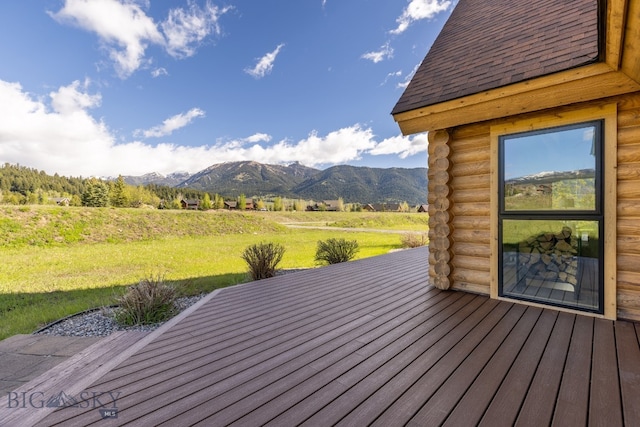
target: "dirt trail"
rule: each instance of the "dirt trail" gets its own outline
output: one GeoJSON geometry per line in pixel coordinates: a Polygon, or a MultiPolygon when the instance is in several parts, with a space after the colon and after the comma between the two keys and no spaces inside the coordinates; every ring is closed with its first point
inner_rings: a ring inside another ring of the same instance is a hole
{"type": "Polygon", "coordinates": [[[376,233],[399,234],[403,234],[412,233],[412,231],[402,230],[390,230],[367,228],[358,228],[342,227],[307,225],[298,225],[301,223],[280,223],[289,228],[308,229],[331,230],[339,231],[368,232],[376,233]]]}

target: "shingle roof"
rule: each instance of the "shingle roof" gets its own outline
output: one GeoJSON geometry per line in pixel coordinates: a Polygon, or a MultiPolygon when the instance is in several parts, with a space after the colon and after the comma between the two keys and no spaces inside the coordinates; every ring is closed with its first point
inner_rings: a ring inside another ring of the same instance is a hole
{"type": "Polygon", "coordinates": [[[598,0],[460,0],[410,83],[393,110],[395,114],[427,106],[595,62],[599,60],[598,19],[598,0]]]}

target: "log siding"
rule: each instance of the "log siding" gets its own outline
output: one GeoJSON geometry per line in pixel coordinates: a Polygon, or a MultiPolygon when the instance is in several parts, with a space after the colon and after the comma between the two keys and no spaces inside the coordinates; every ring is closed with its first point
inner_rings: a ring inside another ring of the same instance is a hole
{"type": "MultiPolygon", "coordinates": [[[[496,193],[491,187],[492,164],[497,165],[497,159],[492,158],[491,143],[491,128],[497,126],[509,127],[512,123],[528,120],[534,123],[544,121],[541,117],[557,117],[584,109],[602,108],[606,105],[617,104],[617,125],[615,141],[605,140],[605,146],[610,147],[609,153],[617,153],[614,167],[616,177],[610,185],[616,188],[614,197],[616,208],[613,220],[616,224],[614,236],[616,244],[610,257],[615,259],[612,276],[616,278],[615,283],[617,317],[632,320],[640,320],[640,139],[640,138],[640,92],[620,97],[608,98],[601,101],[582,104],[470,125],[447,129],[449,150],[446,164],[449,172],[446,205],[450,206],[446,216],[450,233],[449,242],[450,288],[483,294],[491,294],[491,281],[497,280],[496,273],[491,271],[492,235],[491,209],[498,203],[496,193]]],[[[429,206],[443,205],[439,200],[442,188],[430,180],[429,185],[429,206]]],[[[435,268],[436,259],[432,250],[430,259],[432,279],[438,277],[435,268]]],[[[436,162],[430,160],[430,167],[436,167],[436,162]]],[[[433,151],[430,147],[430,157],[433,151]]]]}
{"type": "Polygon", "coordinates": [[[624,97],[618,102],[617,157],[617,246],[616,262],[617,266],[617,295],[618,317],[627,319],[640,320],[640,92],[624,97]]]}

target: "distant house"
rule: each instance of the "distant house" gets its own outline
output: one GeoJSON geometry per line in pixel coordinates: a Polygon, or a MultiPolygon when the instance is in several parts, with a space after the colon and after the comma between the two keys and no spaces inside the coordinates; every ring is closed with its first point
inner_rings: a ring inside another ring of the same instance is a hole
{"type": "Polygon", "coordinates": [[[365,204],[362,206],[362,210],[370,212],[374,212],[375,210],[374,206],[371,204],[365,204]]]}
{"type": "Polygon", "coordinates": [[[417,212],[422,213],[427,213],[428,211],[428,204],[422,204],[418,206],[417,211],[417,212]]]}
{"type": "Polygon", "coordinates": [[[523,304],[553,306],[568,312],[590,313],[596,317],[640,320],[640,226],[640,87],[640,0],[546,0],[534,3],[528,0],[460,0],[391,113],[405,136],[428,131],[428,161],[429,259],[431,282],[439,288],[468,291],[523,304]],[[587,170],[590,174],[578,179],[567,174],[587,170]],[[535,186],[543,191],[528,191],[535,186]]]}
{"type": "Polygon", "coordinates": [[[362,208],[366,210],[372,212],[398,212],[402,211],[402,206],[398,203],[378,203],[376,204],[367,204],[362,208]]]}
{"type": "Polygon", "coordinates": [[[326,208],[325,210],[328,211],[338,211],[342,209],[342,202],[339,200],[327,200],[323,201],[323,203],[326,208]]]}
{"type": "Polygon", "coordinates": [[[200,204],[200,200],[196,199],[183,199],[180,201],[182,209],[187,209],[196,210],[199,208],[200,204]]]}
{"type": "Polygon", "coordinates": [[[306,211],[340,211],[342,208],[342,202],[339,200],[323,200],[325,201],[315,203],[307,206],[306,211]]]}
{"type": "MultiPolygon", "coordinates": [[[[237,201],[225,201],[224,204],[225,209],[234,210],[239,209],[237,201]]],[[[253,210],[255,209],[253,201],[254,200],[250,198],[245,200],[245,210],[253,210]]]]}
{"type": "Polygon", "coordinates": [[[59,198],[55,198],[49,199],[52,201],[56,203],[57,205],[62,206],[69,206],[70,202],[70,199],[66,197],[57,197],[59,198]]]}

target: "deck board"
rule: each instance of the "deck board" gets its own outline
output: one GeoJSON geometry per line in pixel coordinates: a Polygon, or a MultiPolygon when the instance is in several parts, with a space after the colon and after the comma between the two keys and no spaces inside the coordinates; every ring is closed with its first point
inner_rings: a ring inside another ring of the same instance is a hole
{"type": "Polygon", "coordinates": [[[376,425],[385,426],[408,425],[595,425],[605,420],[607,425],[640,425],[640,356],[639,325],[628,322],[615,322],[502,301],[468,293],[437,290],[428,284],[428,248],[420,248],[318,269],[314,269],[220,290],[91,384],[87,389],[119,391],[118,418],[106,422],[95,408],[61,408],[48,415],[37,425],[191,425],[214,426],[376,425]]]}
{"type": "Polygon", "coordinates": [[[630,424],[632,420],[640,420],[640,390],[640,376],[637,371],[637,367],[640,366],[640,348],[635,330],[632,324],[625,322],[617,322],[615,325],[615,330],[620,377],[620,387],[623,405],[623,416],[627,424],[630,424]],[[635,400],[637,404],[628,404],[635,400]]]}
{"type": "Polygon", "coordinates": [[[587,425],[588,417],[589,393],[584,391],[589,390],[590,378],[591,366],[593,346],[593,330],[594,318],[578,316],[575,321],[573,334],[570,342],[556,405],[553,421],[553,426],[580,425],[587,425]]]}
{"type": "Polygon", "coordinates": [[[601,344],[594,346],[592,367],[591,394],[589,413],[590,425],[623,426],[621,408],[619,374],[617,364],[613,323],[596,318],[594,326],[594,341],[601,344]]]}

